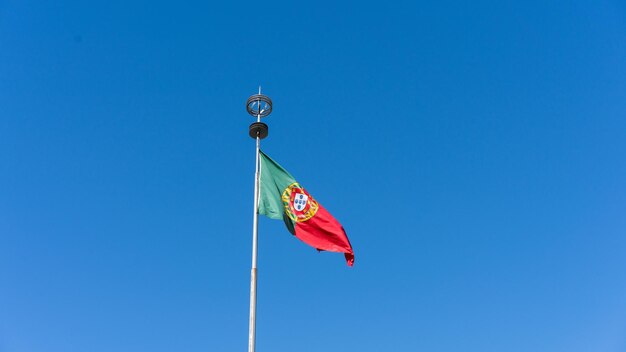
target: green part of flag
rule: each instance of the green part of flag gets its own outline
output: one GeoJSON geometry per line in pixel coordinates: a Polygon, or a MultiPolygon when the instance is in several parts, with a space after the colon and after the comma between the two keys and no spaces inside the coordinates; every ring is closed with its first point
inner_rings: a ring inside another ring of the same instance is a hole
{"type": "MultiPolygon", "coordinates": [[[[260,192],[258,213],[273,219],[284,219],[284,206],[282,198],[283,193],[287,187],[296,182],[293,176],[273,160],[261,151],[260,154],[261,169],[260,182],[260,192]]],[[[286,223],[288,228],[294,225],[286,223]]]]}

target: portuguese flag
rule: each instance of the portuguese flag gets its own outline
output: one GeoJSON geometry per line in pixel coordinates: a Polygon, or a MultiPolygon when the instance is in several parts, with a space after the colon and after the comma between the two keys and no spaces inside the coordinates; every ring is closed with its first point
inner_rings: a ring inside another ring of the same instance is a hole
{"type": "Polygon", "coordinates": [[[354,262],[354,255],[351,245],[341,224],[328,212],[295,180],[293,176],[265,154],[260,152],[261,169],[260,184],[259,213],[273,219],[282,219],[291,233],[307,244],[319,250],[344,253],[348,265],[352,266],[354,262]]]}

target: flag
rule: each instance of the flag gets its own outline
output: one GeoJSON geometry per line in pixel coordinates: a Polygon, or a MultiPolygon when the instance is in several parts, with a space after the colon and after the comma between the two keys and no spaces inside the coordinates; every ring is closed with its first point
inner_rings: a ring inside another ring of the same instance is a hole
{"type": "Polygon", "coordinates": [[[260,182],[259,213],[273,219],[282,219],[290,232],[305,243],[319,250],[344,253],[348,265],[352,266],[354,262],[354,255],[351,245],[341,224],[325,209],[296,181],[292,175],[264,153],[260,152],[261,169],[260,182]]]}

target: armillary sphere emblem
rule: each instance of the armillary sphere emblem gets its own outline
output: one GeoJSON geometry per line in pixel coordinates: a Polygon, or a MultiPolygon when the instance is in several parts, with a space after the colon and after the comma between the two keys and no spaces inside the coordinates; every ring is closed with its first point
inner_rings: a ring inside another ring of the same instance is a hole
{"type": "Polygon", "coordinates": [[[246,107],[249,114],[258,118],[265,117],[269,115],[272,111],[272,102],[270,98],[265,95],[261,94],[256,94],[249,97],[246,104],[246,107]]]}

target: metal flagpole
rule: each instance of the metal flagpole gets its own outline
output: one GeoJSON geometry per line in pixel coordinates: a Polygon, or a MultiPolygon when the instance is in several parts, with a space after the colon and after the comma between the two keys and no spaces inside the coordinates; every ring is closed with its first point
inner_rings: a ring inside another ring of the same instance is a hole
{"type": "Polygon", "coordinates": [[[254,197],[253,232],[252,233],[252,263],[251,274],[250,297],[249,336],[248,352],[255,352],[256,320],[256,300],[257,278],[257,260],[258,238],[258,212],[260,189],[260,140],[268,136],[268,127],[265,123],[261,122],[261,118],[269,115],[272,111],[272,102],[270,98],[261,94],[261,87],[259,87],[259,93],[249,97],[246,104],[246,108],[249,114],[256,117],[256,121],[249,126],[249,135],[256,140],[255,174],[254,197]]]}

